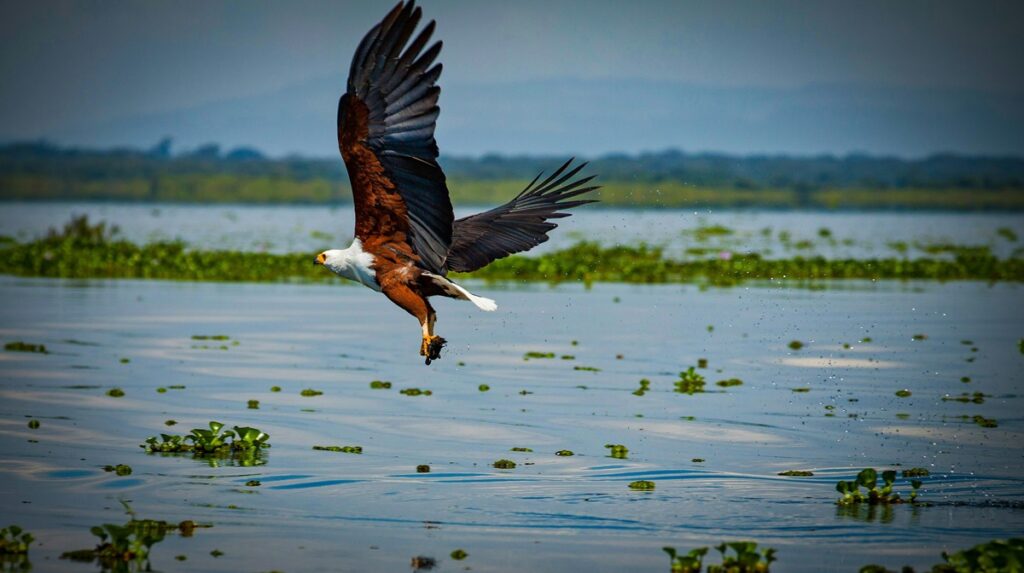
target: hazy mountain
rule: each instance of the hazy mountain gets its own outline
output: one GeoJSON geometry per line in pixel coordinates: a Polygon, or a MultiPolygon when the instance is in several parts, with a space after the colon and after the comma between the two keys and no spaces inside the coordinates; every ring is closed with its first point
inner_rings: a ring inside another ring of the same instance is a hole
{"type": "MultiPolygon", "coordinates": [[[[443,79],[442,112],[437,136],[443,154],[478,155],[492,152],[506,154],[598,154],[674,148],[738,153],[841,154],[863,152],[915,157],[945,151],[973,154],[1024,154],[1024,95],[995,95],[979,91],[816,85],[795,89],[715,87],[645,80],[553,80],[495,84],[444,84],[443,79]]],[[[276,156],[294,153],[310,156],[335,155],[335,109],[344,80],[340,75],[312,80],[260,95],[93,124],[84,123],[65,131],[41,135],[60,143],[94,146],[128,145],[149,146],[163,136],[173,136],[177,152],[213,141],[227,148],[246,145],[276,156]]]]}

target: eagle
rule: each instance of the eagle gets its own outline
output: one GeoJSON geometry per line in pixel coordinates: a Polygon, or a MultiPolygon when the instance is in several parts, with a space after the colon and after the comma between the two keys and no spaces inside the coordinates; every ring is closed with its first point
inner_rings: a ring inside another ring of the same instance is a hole
{"type": "Polygon", "coordinates": [[[558,226],[549,220],[570,216],[564,210],[595,201],[579,197],[599,188],[589,184],[595,176],[578,176],[587,163],[572,166],[571,158],[542,181],[543,172],[508,203],[481,213],[455,220],[444,173],[437,161],[439,151],[434,135],[439,106],[441,63],[435,63],[443,43],[439,41],[427,47],[436,26],[432,20],[413,38],[423,13],[412,1],[398,3],[360,42],[351,61],[346,92],[340,98],[337,114],[337,142],[350,179],[355,215],[354,239],[348,248],[327,250],[317,255],[313,263],[381,293],[418,320],[422,331],[421,353],[427,365],[438,358],[447,341],[434,333],[436,314],[428,298],[438,296],[468,301],[484,311],[496,311],[496,301],[476,295],[446,277],[449,272],[469,273],[511,254],[528,250],[547,240],[549,232],[558,226]]]}

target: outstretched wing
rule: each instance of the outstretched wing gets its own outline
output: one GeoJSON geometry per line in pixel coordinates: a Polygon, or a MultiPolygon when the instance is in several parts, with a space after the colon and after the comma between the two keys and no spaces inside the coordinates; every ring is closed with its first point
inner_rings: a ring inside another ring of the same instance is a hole
{"type": "Polygon", "coordinates": [[[447,269],[458,272],[470,272],[483,267],[497,259],[519,252],[528,250],[548,240],[547,233],[558,226],[548,220],[571,215],[560,211],[596,201],[588,199],[568,200],[599,188],[598,186],[584,186],[596,176],[572,180],[575,175],[588,164],[583,163],[565,173],[573,160],[571,158],[543,182],[537,183],[543,173],[538,175],[519,195],[509,202],[492,210],[454,221],[453,240],[447,261],[447,269]]]}
{"type": "Polygon", "coordinates": [[[365,243],[376,242],[382,244],[407,243],[424,269],[443,274],[452,236],[453,213],[444,174],[436,161],[438,150],[434,137],[435,123],[439,113],[438,100],[440,89],[435,84],[442,70],[441,64],[433,64],[443,45],[439,41],[423,51],[434,30],[434,21],[429,22],[412,42],[408,43],[421,17],[421,10],[411,2],[399,4],[365,36],[356,51],[351,64],[346,93],[340,98],[337,122],[339,147],[349,173],[356,213],[355,236],[365,243]]]}

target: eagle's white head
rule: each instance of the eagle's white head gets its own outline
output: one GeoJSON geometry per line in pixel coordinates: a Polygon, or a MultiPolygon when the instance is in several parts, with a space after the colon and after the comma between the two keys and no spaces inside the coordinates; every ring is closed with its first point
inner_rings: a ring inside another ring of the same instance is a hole
{"type": "Polygon", "coordinates": [[[331,249],[318,254],[314,261],[314,265],[322,265],[341,277],[363,284],[379,292],[380,288],[376,280],[376,273],[373,267],[374,257],[362,249],[361,242],[357,237],[347,249],[331,249]]]}

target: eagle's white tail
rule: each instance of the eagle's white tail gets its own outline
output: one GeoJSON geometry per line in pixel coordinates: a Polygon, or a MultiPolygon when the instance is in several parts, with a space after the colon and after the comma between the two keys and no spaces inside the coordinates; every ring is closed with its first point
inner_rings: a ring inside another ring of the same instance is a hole
{"type": "Polygon", "coordinates": [[[439,286],[451,297],[469,301],[482,310],[490,312],[497,310],[497,303],[491,299],[474,295],[461,286],[451,281],[446,278],[432,273],[424,272],[423,275],[429,277],[435,284],[439,286]]]}

